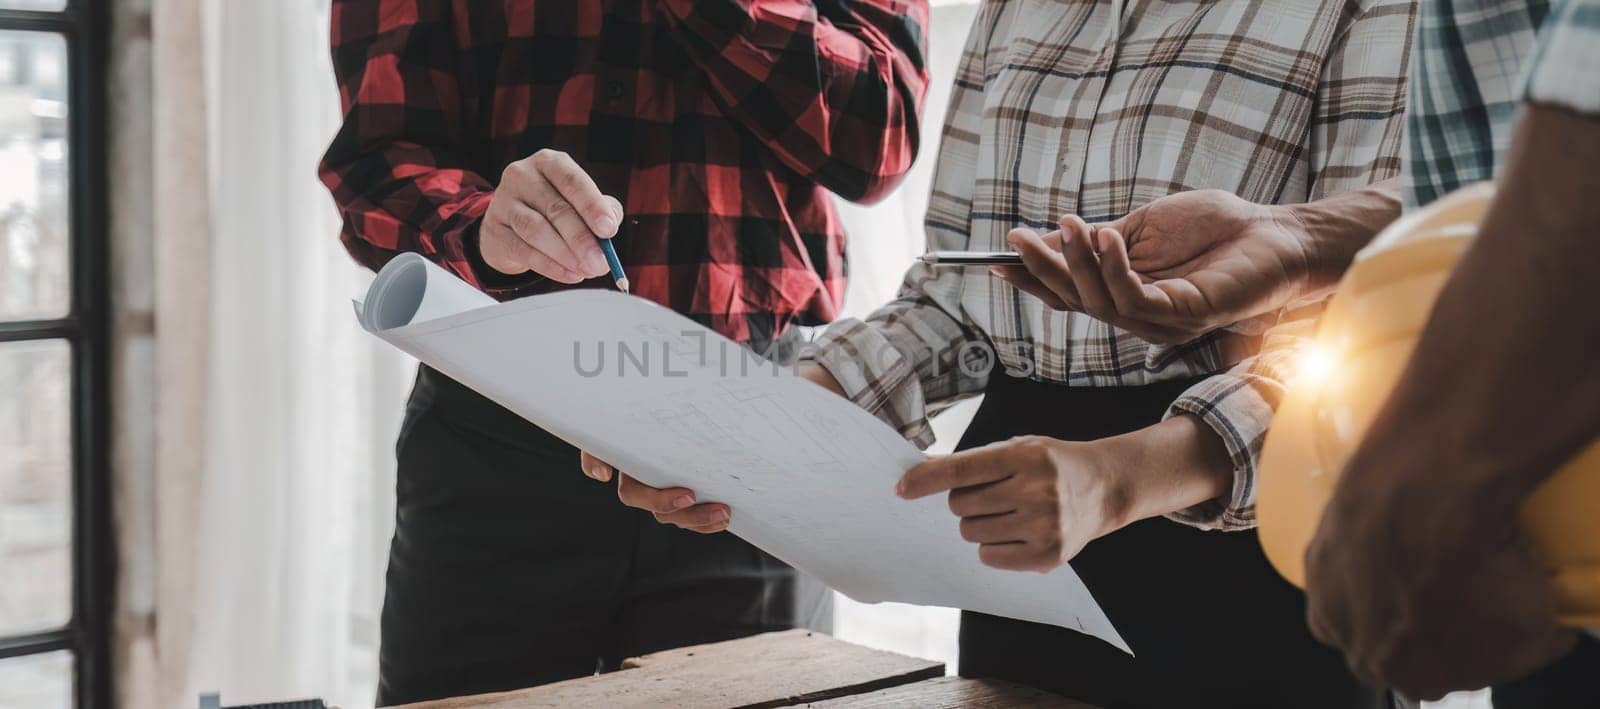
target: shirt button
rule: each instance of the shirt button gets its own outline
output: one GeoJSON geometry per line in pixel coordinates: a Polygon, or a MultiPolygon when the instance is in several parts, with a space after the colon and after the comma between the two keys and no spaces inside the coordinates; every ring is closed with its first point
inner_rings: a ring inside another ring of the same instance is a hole
{"type": "Polygon", "coordinates": [[[606,86],[606,95],[612,99],[618,99],[622,97],[624,93],[624,87],[620,81],[609,81],[606,86]]]}

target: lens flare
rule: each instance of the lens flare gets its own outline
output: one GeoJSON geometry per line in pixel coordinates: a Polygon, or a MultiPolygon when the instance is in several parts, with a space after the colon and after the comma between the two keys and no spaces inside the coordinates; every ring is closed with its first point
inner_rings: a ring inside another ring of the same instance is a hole
{"type": "Polygon", "coordinates": [[[1337,369],[1337,359],[1330,348],[1320,343],[1314,343],[1309,345],[1301,352],[1296,374],[1299,381],[1311,385],[1320,385],[1331,379],[1337,369]]]}

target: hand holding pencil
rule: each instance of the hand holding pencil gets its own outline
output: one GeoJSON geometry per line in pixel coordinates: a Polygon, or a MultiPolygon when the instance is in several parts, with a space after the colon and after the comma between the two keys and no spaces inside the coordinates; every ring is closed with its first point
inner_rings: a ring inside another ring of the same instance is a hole
{"type": "Polygon", "coordinates": [[[626,283],[612,248],[601,244],[617,234],[624,213],[619,199],[602,193],[591,177],[567,154],[546,148],[505,168],[479,230],[478,249],[485,264],[502,273],[515,275],[531,271],[562,283],[573,284],[611,272],[625,291],[626,283]]]}

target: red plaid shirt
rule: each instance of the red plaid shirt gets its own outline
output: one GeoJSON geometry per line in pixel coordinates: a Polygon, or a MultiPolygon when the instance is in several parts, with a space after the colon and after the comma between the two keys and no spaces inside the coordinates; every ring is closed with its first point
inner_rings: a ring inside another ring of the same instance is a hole
{"type": "Polygon", "coordinates": [[[503,168],[545,147],[565,151],[624,206],[625,218],[615,242],[637,295],[659,302],[741,342],[765,343],[794,323],[833,320],[844,292],[844,236],[826,191],[857,201],[873,201],[890,191],[912,163],[918,141],[918,114],[926,83],[924,52],[927,0],[334,0],[331,51],[346,117],[319,170],[344,217],[343,243],[357,261],[375,270],[399,252],[416,251],[502,300],[560,287],[533,275],[503,277],[481,262],[474,239],[503,168]]]}

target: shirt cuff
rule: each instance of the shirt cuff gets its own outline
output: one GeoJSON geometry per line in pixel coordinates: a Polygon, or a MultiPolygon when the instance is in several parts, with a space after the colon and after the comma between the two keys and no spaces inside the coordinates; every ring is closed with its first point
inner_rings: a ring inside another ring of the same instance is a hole
{"type": "Polygon", "coordinates": [[[1249,337],[1253,337],[1261,335],[1276,325],[1282,316],[1282,311],[1275,311],[1255,316],[1248,319],[1231,324],[1223,328],[1227,332],[1249,337]]]}
{"type": "Polygon", "coordinates": [[[807,357],[829,372],[839,383],[847,398],[889,425],[919,448],[925,448],[935,440],[921,386],[912,362],[878,329],[854,318],[837,321],[825,331],[807,357]]]}
{"type": "Polygon", "coordinates": [[[1224,374],[1208,378],[1187,390],[1168,410],[1166,417],[1184,414],[1196,416],[1221,438],[1232,463],[1232,485],[1229,494],[1166,515],[1168,519],[1201,529],[1235,531],[1255,528],[1255,479],[1261,446],[1273,414],[1273,407],[1248,376],[1224,374]]]}
{"type": "Polygon", "coordinates": [[[1562,107],[1582,113],[1593,114],[1600,113],[1600,73],[1595,72],[1600,56],[1600,0],[1567,0],[1555,3],[1539,33],[1534,54],[1527,61],[1526,98],[1531,101],[1562,107]]]}

